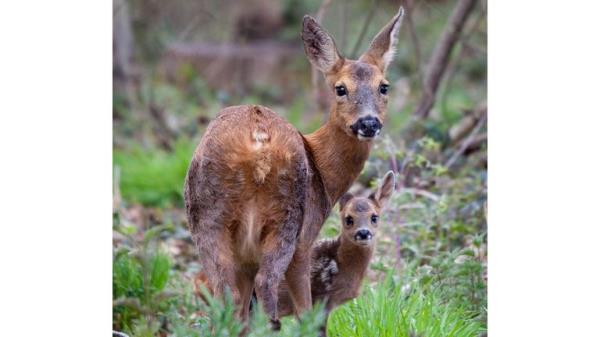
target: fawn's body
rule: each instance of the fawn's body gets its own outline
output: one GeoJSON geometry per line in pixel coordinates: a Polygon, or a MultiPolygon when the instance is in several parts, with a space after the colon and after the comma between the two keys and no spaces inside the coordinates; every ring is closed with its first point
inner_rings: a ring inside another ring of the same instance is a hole
{"type": "MultiPolygon", "coordinates": [[[[358,297],[361,285],[368,268],[374,249],[374,239],[377,229],[377,222],[394,189],[394,173],[390,171],[386,175],[377,191],[368,198],[354,197],[350,195],[345,195],[340,202],[340,215],[343,223],[341,233],[336,239],[321,240],[312,247],[311,276],[311,290],[313,304],[320,301],[325,302],[325,309],[327,314],[336,307],[351,299],[358,297]]],[[[278,311],[280,316],[293,315],[293,304],[285,280],[279,287],[278,311]]]]}
{"type": "Polygon", "coordinates": [[[375,38],[369,50],[357,61],[346,60],[340,56],[331,37],[310,17],[304,18],[302,35],[309,60],[325,74],[328,83],[337,95],[327,123],[312,134],[303,136],[290,124],[270,109],[260,106],[236,106],[223,109],[208,127],[191,161],[186,180],[184,194],[189,226],[193,239],[198,247],[201,261],[209,286],[215,295],[221,295],[226,288],[230,288],[242,319],[246,319],[253,288],[275,327],[279,325],[277,313],[277,292],[280,281],[285,278],[296,313],[304,311],[312,306],[310,279],[311,247],[332,207],[357,177],[369,155],[372,139],[379,134],[385,115],[388,85],[383,74],[391,59],[402,13],[399,13],[375,38]]]}

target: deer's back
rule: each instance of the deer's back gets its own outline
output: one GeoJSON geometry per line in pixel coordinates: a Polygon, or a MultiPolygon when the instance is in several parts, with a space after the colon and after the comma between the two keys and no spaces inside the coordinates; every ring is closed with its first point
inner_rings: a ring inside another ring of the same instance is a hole
{"type": "Polygon", "coordinates": [[[307,158],[302,137],[294,127],[270,109],[259,106],[236,106],[223,109],[209,125],[195,153],[189,168],[185,189],[185,198],[192,235],[196,240],[211,240],[219,245],[224,240],[232,243],[236,261],[257,263],[261,253],[260,248],[273,232],[281,225],[281,221],[293,207],[297,211],[298,206],[293,204],[294,200],[302,199],[307,192],[307,158]],[[216,211],[220,212],[217,226],[223,226],[223,238],[202,238],[203,227],[202,215],[216,211]]]}

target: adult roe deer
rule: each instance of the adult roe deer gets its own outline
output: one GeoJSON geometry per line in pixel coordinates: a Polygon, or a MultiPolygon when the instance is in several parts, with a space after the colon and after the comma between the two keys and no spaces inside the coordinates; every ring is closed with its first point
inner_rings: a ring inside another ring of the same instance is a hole
{"type": "Polygon", "coordinates": [[[236,106],[223,109],[209,125],[194,154],[187,173],[184,194],[189,227],[212,292],[219,297],[227,287],[231,290],[240,317],[246,321],[253,288],[275,328],[280,326],[277,307],[279,283],[284,277],[297,314],[312,307],[310,280],[311,247],[332,207],[358,176],[368,157],[373,139],[380,133],[385,117],[389,82],[383,76],[392,59],[403,14],[403,8],[375,37],[366,53],[356,61],[344,59],[337,50],[333,39],[312,17],[304,16],[302,37],[306,54],[310,62],[324,74],[328,87],[336,93],[327,123],[311,134],[302,135],[290,124],[270,109],[260,106],[236,106]]]}

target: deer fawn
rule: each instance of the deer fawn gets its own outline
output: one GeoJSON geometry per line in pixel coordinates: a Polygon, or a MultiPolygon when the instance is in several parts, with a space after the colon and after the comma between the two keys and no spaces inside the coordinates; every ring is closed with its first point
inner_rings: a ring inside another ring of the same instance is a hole
{"type": "MultiPolygon", "coordinates": [[[[340,200],[340,212],[342,223],[342,232],[336,239],[319,241],[312,247],[311,278],[311,290],[313,303],[324,301],[327,315],[335,308],[347,301],[357,297],[360,291],[360,287],[374,250],[374,237],[376,233],[379,218],[394,190],[395,180],[393,172],[389,171],[384,177],[377,190],[367,198],[354,196],[347,192],[340,200]]],[[[294,307],[285,281],[283,281],[279,288],[278,311],[280,317],[292,314],[294,307]]],[[[326,325],[321,331],[325,333],[326,325]]]]}
{"type": "Polygon", "coordinates": [[[304,16],[302,35],[305,51],[310,62],[324,74],[328,85],[336,96],[327,122],[312,134],[302,135],[290,124],[270,109],[260,106],[236,106],[223,109],[209,125],[193,156],[186,178],[184,195],[190,232],[199,252],[199,257],[211,291],[217,296],[230,289],[242,320],[247,319],[253,288],[276,330],[280,326],[277,307],[279,283],[284,277],[297,315],[312,307],[310,277],[311,247],[332,207],[357,177],[368,157],[373,139],[380,133],[385,116],[389,83],[383,76],[392,59],[403,12],[401,7],[399,12],[375,37],[366,53],[356,61],[344,59],[338,52],[331,36],[311,17],[304,16]]]}

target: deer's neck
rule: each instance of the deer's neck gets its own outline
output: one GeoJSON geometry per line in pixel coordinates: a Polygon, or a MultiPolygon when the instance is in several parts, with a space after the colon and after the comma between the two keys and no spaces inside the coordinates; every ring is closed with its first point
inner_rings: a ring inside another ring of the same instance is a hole
{"type": "Polygon", "coordinates": [[[347,134],[332,122],[328,121],[326,124],[313,133],[306,135],[305,138],[310,148],[315,165],[323,181],[324,186],[331,205],[335,204],[342,194],[346,192],[361,172],[365,162],[368,158],[371,146],[371,142],[363,142],[347,134]]]}
{"type": "Polygon", "coordinates": [[[337,257],[339,268],[343,269],[348,277],[352,276],[359,282],[363,279],[373,254],[373,246],[360,246],[352,242],[348,242],[346,238],[339,238],[340,244],[337,253],[337,257]]]}

